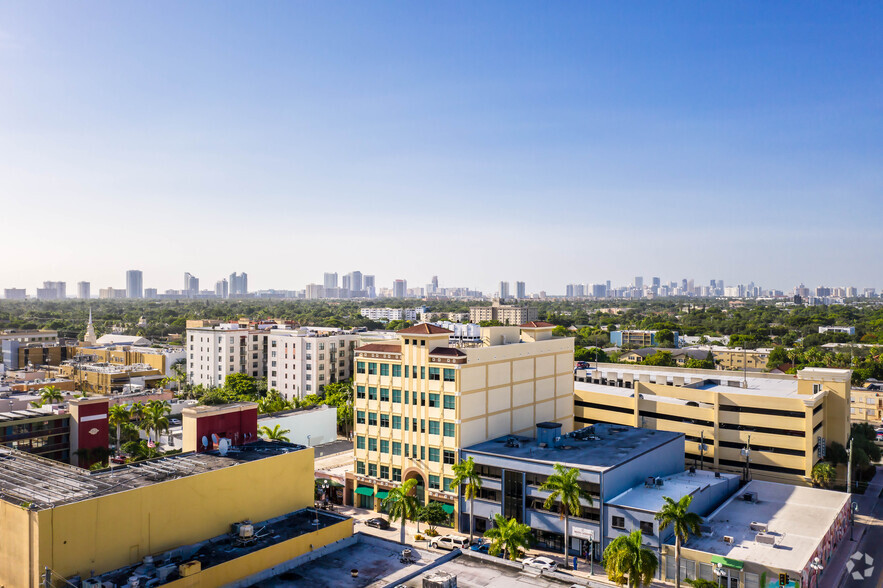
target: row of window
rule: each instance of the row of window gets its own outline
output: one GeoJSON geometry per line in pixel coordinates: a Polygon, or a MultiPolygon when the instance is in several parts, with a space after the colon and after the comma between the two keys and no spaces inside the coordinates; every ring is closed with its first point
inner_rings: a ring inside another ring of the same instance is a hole
{"type": "MultiPolygon", "coordinates": [[[[359,461],[356,461],[356,473],[360,475],[364,475],[394,482],[402,482],[401,469],[392,467],[359,461]]],[[[453,485],[453,479],[436,475],[428,474],[428,484],[430,490],[442,490],[442,483],[445,491],[456,492],[456,486],[453,485]]]]}
{"type": "Polygon", "coordinates": [[[377,426],[399,430],[418,432],[418,419],[419,421],[419,433],[426,433],[427,432],[431,435],[437,435],[442,434],[446,437],[456,437],[456,427],[454,422],[443,422],[436,420],[430,420],[404,417],[404,427],[401,415],[390,415],[382,413],[367,412],[359,409],[356,413],[356,424],[366,424],[370,426],[377,426]]]}
{"type": "MultiPolygon", "coordinates": [[[[379,388],[371,386],[366,387],[360,385],[356,387],[356,399],[379,400],[385,402],[402,403],[402,390],[397,389],[379,388]]],[[[431,408],[438,408],[441,406],[446,409],[456,409],[456,397],[452,395],[443,395],[443,399],[439,393],[420,393],[419,398],[420,406],[428,406],[431,408]]],[[[418,405],[418,393],[404,390],[404,404],[409,404],[418,405]]]]}
{"type": "MultiPolygon", "coordinates": [[[[455,369],[443,368],[429,367],[429,380],[433,380],[438,381],[442,379],[446,382],[455,382],[455,369]]],[[[379,363],[379,375],[384,376],[389,376],[391,367],[392,377],[402,377],[402,366],[398,364],[379,363]]],[[[356,370],[357,374],[378,375],[378,364],[375,362],[368,362],[358,361],[356,370]]],[[[425,366],[419,366],[419,379],[426,379],[427,371],[425,366]]],[[[411,366],[411,376],[414,380],[418,378],[418,366],[411,366]]],[[[405,370],[405,376],[408,377],[408,370],[406,365],[405,370]]]]}
{"type": "MultiPolygon", "coordinates": [[[[384,454],[390,454],[394,456],[402,456],[404,451],[404,457],[418,459],[418,446],[415,444],[404,444],[400,442],[361,436],[356,436],[356,448],[371,451],[378,451],[384,454]]],[[[428,455],[428,461],[439,462],[449,465],[455,465],[456,453],[450,450],[444,450],[434,447],[427,448],[423,446],[419,446],[419,459],[426,460],[428,455]]]]}
{"type": "MultiPolygon", "coordinates": [[[[654,526],[653,522],[647,521],[639,521],[640,529],[641,533],[645,536],[654,536],[654,526]]],[[[625,518],[620,516],[611,516],[611,528],[622,530],[627,530],[626,527],[625,518]]]]}

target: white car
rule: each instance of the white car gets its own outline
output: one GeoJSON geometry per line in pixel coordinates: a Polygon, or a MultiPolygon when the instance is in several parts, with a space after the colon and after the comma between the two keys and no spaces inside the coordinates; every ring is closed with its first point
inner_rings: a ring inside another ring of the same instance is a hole
{"type": "Polygon", "coordinates": [[[434,548],[452,551],[455,549],[462,549],[468,547],[468,538],[452,535],[445,535],[445,536],[434,538],[429,541],[429,546],[434,548]]]}
{"type": "Polygon", "coordinates": [[[559,565],[556,562],[546,557],[532,557],[530,558],[526,558],[523,562],[524,567],[528,567],[539,570],[548,571],[555,571],[559,565]]]}

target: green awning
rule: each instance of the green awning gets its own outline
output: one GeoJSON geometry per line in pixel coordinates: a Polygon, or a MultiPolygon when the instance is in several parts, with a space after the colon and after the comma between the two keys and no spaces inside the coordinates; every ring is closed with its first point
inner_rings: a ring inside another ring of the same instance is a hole
{"type": "Polygon", "coordinates": [[[721,556],[716,556],[716,555],[711,558],[711,564],[717,564],[734,569],[743,569],[743,562],[739,560],[732,559],[721,556]]]}
{"type": "Polygon", "coordinates": [[[375,496],[379,499],[384,500],[388,497],[389,493],[388,491],[378,491],[375,496]]]}
{"type": "Polygon", "coordinates": [[[443,510],[449,514],[453,514],[454,510],[454,506],[449,504],[443,503],[441,503],[442,505],[443,510]]]}
{"type": "Polygon", "coordinates": [[[372,496],[374,495],[374,491],[372,488],[364,487],[358,487],[355,489],[355,493],[366,496],[372,496]]]}

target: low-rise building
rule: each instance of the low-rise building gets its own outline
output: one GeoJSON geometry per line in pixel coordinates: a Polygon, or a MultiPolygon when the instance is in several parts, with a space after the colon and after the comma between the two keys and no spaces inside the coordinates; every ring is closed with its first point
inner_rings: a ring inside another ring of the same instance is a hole
{"type": "Polygon", "coordinates": [[[854,326],[819,326],[819,334],[830,333],[839,333],[854,336],[856,331],[854,326]]]}
{"type": "Polygon", "coordinates": [[[70,360],[63,363],[58,369],[58,373],[63,377],[74,381],[76,389],[89,394],[108,395],[124,391],[127,386],[139,386],[143,388],[151,388],[158,387],[165,374],[161,371],[148,364],[137,364],[121,365],[99,362],[87,362],[70,360]]]}
{"type": "MultiPolygon", "coordinates": [[[[649,347],[653,347],[657,345],[657,331],[651,330],[619,330],[610,332],[610,338],[611,344],[621,347],[633,347],[638,348],[649,347]]],[[[674,346],[678,347],[679,340],[678,336],[678,332],[673,332],[674,338],[674,346]]]]}
{"type": "Polygon", "coordinates": [[[865,388],[852,388],[851,393],[850,420],[854,423],[866,423],[876,427],[883,425],[883,388],[874,385],[870,385],[865,388]]]}
{"type": "Polygon", "coordinates": [[[417,321],[427,311],[427,307],[405,308],[373,307],[365,307],[360,310],[361,316],[377,321],[382,321],[401,320],[413,322],[417,321]]]}
{"type": "Polygon", "coordinates": [[[701,361],[709,359],[709,352],[704,350],[696,349],[674,349],[650,347],[640,349],[624,351],[619,357],[619,362],[632,363],[640,363],[649,357],[659,352],[668,352],[677,366],[685,366],[689,360],[701,361]]]}

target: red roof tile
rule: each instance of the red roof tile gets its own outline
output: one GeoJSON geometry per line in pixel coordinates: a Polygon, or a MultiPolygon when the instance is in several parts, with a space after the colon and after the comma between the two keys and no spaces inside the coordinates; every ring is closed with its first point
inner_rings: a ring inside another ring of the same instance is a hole
{"type": "Polygon", "coordinates": [[[540,321],[530,321],[519,326],[522,328],[541,328],[554,327],[555,325],[551,323],[540,321]]]}
{"type": "Polygon", "coordinates": [[[400,345],[396,344],[372,343],[360,347],[355,350],[358,351],[381,352],[388,353],[401,353],[400,345]]]}
{"type": "Polygon", "coordinates": [[[454,332],[428,323],[422,323],[417,325],[397,331],[398,333],[403,334],[431,335],[436,334],[450,334],[454,332]]]}
{"type": "Polygon", "coordinates": [[[441,347],[437,347],[430,351],[429,355],[442,356],[446,356],[461,357],[467,355],[460,350],[456,348],[441,347]]]}

